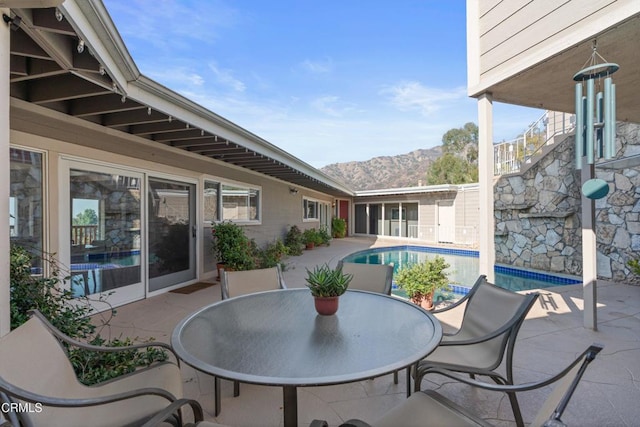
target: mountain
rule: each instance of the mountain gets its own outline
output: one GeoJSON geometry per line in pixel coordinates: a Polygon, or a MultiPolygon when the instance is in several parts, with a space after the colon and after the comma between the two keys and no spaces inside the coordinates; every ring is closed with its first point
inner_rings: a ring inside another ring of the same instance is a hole
{"type": "Polygon", "coordinates": [[[320,169],[324,173],[346,184],[354,190],[366,190],[417,186],[420,182],[425,186],[426,172],[430,164],[442,154],[442,147],[438,146],[430,149],[419,149],[406,154],[394,156],[386,156],[376,157],[366,161],[356,161],[330,164],[320,169]]]}

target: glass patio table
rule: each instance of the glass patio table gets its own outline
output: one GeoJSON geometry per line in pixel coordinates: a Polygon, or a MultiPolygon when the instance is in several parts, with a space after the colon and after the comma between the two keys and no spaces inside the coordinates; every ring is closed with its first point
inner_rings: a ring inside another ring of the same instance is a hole
{"type": "MultiPolygon", "coordinates": [[[[361,291],[348,291],[340,297],[339,311],[333,316],[321,316],[316,313],[313,298],[307,288],[268,291],[227,299],[205,307],[188,316],[177,325],[172,335],[171,342],[176,352],[184,362],[198,370],[226,379],[249,383],[283,387],[284,426],[297,426],[297,387],[339,384],[372,378],[410,367],[431,353],[440,342],[442,335],[441,325],[432,314],[409,302],[395,297],[361,291]]],[[[216,392],[216,408],[219,408],[219,395],[219,388],[216,392]]]]}

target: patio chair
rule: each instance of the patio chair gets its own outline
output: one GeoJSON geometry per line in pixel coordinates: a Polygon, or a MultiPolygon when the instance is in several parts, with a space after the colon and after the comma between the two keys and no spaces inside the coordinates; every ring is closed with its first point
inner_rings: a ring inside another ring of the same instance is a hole
{"type": "MultiPolygon", "coordinates": [[[[441,343],[429,356],[418,363],[415,370],[415,391],[420,391],[422,380],[425,375],[436,370],[443,369],[469,374],[473,379],[477,375],[489,377],[498,384],[513,384],[512,360],[517,334],[527,314],[538,297],[538,293],[521,294],[498,287],[486,281],[486,276],[481,275],[468,294],[457,302],[447,307],[433,311],[434,315],[465,304],[461,325],[457,332],[444,334],[441,343]],[[505,377],[496,371],[505,357],[505,377]]],[[[515,393],[508,393],[509,398],[517,425],[523,426],[521,413],[515,393]]]]}
{"type": "Polygon", "coordinates": [[[349,289],[362,290],[390,295],[391,293],[393,274],[393,264],[372,264],[352,263],[339,261],[338,266],[345,273],[352,274],[352,279],[349,285],[349,289]]]}
{"type": "MultiPolygon", "coordinates": [[[[391,294],[393,275],[393,264],[368,264],[343,262],[341,259],[338,264],[338,268],[342,268],[343,273],[352,274],[352,279],[349,285],[349,289],[361,290],[379,293],[387,295],[391,294]]],[[[398,371],[394,371],[394,384],[398,384],[398,371]]]]}
{"type": "MultiPolygon", "coordinates": [[[[588,366],[602,349],[602,345],[594,344],[588,348],[566,368],[555,376],[541,381],[517,385],[507,385],[486,383],[459,376],[447,370],[439,369],[432,371],[472,386],[488,390],[511,394],[533,390],[552,384],[557,383],[541,407],[530,427],[566,427],[561,418],[583,375],[588,366]]],[[[393,427],[398,426],[411,427],[436,425],[441,426],[463,426],[492,427],[490,423],[439,393],[430,390],[416,393],[399,405],[384,414],[382,418],[371,425],[361,420],[349,420],[340,427],[393,427]]],[[[327,423],[321,420],[314,420],[309,427],[326,427],[327,423]]]]}
{"type": "MultiPolygon", "coordinates": [[[[221,297],[223,300],[243,295],[264,291],[280,289],[286,289],[286,287],[280,266],[275,267],[242,271],[233,271],[221,270],[221,297]]],[[[219,378],[214,377],[215,399],[215,416],[219,415],[221,409],[220,388],[219,378]]],[[[236,398],[240,393],[238,381],[234,381],[234,390],[233,394],[236,398]]]]}
{"type": "MultiPolygon", "coordinates": [[[[182,398],[182,379],[178,362],[160,362],[126,375],[91,386],[80,383],[77,378],[62,342],[75,346],[97,351],[110,352],[128,351],[155,346],[162,347],[175,355],[169,345],[164,343],[148,343],[125,347],[98,347],[77,341],[63,334],[46,320],[41,313],[34,311],[29,320],[0,339],[0,402],[26,405],[33,410],[2,413],[17,426],[105,426],[142,424],[171,403],[182,398]]],[[[173,419],[178,424],[182,423],[180,419],[173,419]]]]}

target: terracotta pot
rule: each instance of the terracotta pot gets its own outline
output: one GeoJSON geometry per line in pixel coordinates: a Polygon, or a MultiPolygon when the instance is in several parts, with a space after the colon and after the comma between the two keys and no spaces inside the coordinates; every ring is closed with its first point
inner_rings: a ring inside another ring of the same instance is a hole
{"type": "Polygon", "coordinates": [[[434,307],[433,302],[434,292],[432,292],[424,296],[420,303],[421,307],[427,310],[433,310],[434,307]]]}
{"type": "Polygon", "coordinates": [[[314,243],[306,243],[305,247],[306,247],[307,251],[308,250],[314,249],[315,245],[314,243]]]}
{"type": "Polygon", "coordinates": [[[336,313],[338,309],[339,303],[339,297],[314,297],[314,302],[316,311],[321,315],[332,315],[336,313]]]}
{"type": "Polygon", "coordinates": [[[218,263],[216,264],[217,270],[217,280],[220,281],[221,279],[221,270],[226,268],[224,263],[218,263]]]}

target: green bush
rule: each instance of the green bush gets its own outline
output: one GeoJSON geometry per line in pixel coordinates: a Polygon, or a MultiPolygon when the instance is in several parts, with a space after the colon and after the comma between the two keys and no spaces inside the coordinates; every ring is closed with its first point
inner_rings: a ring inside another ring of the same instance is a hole
{"type": "Polygon", "coordinates": [[[334,238],[342,238],[346,236],[346,222],[343,218],[334,217],[332,220],[332,233],[334,238]]]}
{"type": "MultiPolygon", "coordinates": [[[[29,310],[37,309],[59,330],[70,337],[95,345],[115,347],[127,346],[134,342],[131,338],[122,339],[118,338],[108,340],[100,336],[99,332],[108,326],[109,322],[117,312],[113,309],[109,310],[99,330],[91,321],[89,316],[92,311],[87,297],[74,298],[71,291],[62,288],[70,277],[62,277],[59,265],[54,258],[43,254],[43,264],[49,265],[49,277],[32,275],[32,257],[23,247],[12,245],[10,251],[10,293],[11,329],[16,328],[29,319],[29,310]]],[[[74,347],[67,347],[68,356],[81,383],[89,385],[117,377],[123,374],[135,371],[138,367],[147,366],[156,361],[166,360],[167,354],[164,350],[149,347],[145,350],[136,350],[113,353],[96,352],[74,347]]],[[[106,302],[103,297],[100,302],[106,302]]]]}
{"type": "Polygon", "coordinates": [[[419,303],[429,294],[438,289],[449,290],[449,275],[445,270],[451,266],[443,258],[437,255],[432,259],[428,258],[424,262],[409,265],[400,269],[395,276],[395,280],[399,287],[404,290],[412,301],[419,303]]]}
{"type": "Polygon", "coordinates": [[[303,254],[304,241],[302,233],[300,229],[295,225],[291,226],[286,235],[284,240],[284,244],[288,249],[288,254],[297,256],[303,254]]]}
{"type": "Polygon", "coordinates": [[[258,261],[258,268],[271,268],[282,264],[282,260],[288,254],[289,248],[279,239],[277,239],[273,242],[267,244],[264,248],[257,250],[257,254],[256,257],[258,261]]]}
{"type": "Polygon", "coordinates": [[[227,267],[237,271],[255,269],[255,253],[256,247],[254,242],[246,236],[243,228],[232,222],[228,221],[224,221],[213,225],[212,232],[214,244],[213,248],[217,262],[222,263],[227,267]]]}

